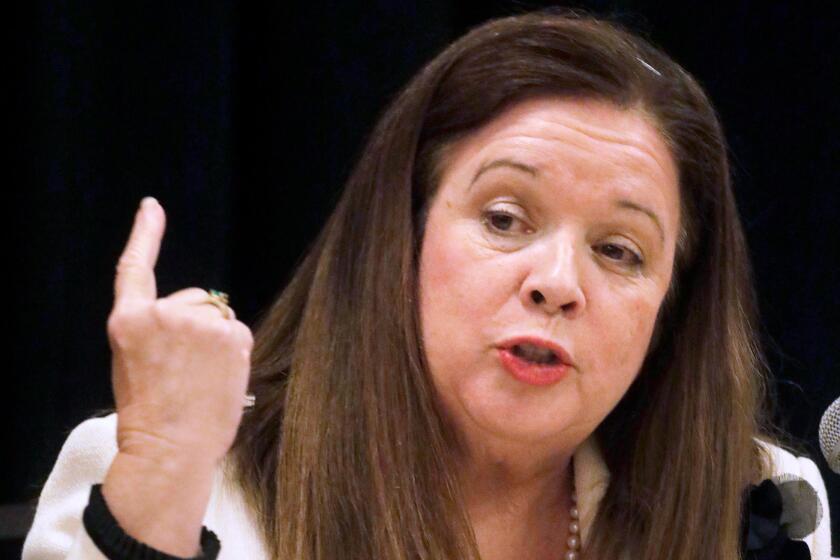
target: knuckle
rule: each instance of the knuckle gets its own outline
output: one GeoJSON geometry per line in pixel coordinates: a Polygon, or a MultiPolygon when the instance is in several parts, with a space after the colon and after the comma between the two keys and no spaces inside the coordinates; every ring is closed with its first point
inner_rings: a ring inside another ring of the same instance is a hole
{"type": "Polygon", "coordinates": [[[118,308],[114,308],[110,313],[107,319],[106,325],[107,325],[109,331],[121,328],[125,320],[125,313],[122,309],[118,308]]]}
{"type": "Polygon", "coordinates": [[[123,305],[114,308],[109,315],[106,324],[108,334],[111,341],[122,347],[126,347],[136,331],[141,328],[145,318],[144,309],[142,306],[134,305],[123,305]]]}
{"type": "Polygon", "coordinates": [[[229,328],[224,322],[215,320],[216,319],[202,314],[192,313],[185,318],[189,326],[188,328],[197,335],[211,340],[218,344],[224,344],[230,335],[229,328]]]}
{"type": "Polygon", "coordinates": [[[139,265],[140,254],[135,248],[129,247],[119,258],[116,265],[116,270],[118,274],[129,269],[137,268],[139,265]]]}
{"type": "Polygon", "coordinates": [[[180,303],[163,298],[156,300],[152,306],[152,314],[159,325],[165,330],[211,340],[218,344],[224,344],[232,338],[233,329],[231,325],[231,321],[219,319],[209,314],[199,305],[180,303]]]}
{"type": "Polygon", "coordinates": [[[151,314],[156,324],[166,330],[175,330],[175,331],[189,327],[188,322],[184,316],[176,311],[176,308],[167,299],[158,299],[151,305],[151,314]]]}
{"type": "Polygon", "coordinates": [[[112,341],[122,346],[125,342],[127,334],[126,322],[124,313],[112,312],[109,316],[106,323],[106,331],[112,341]]]}
{"type": "Polygon", "coordinates": [[[208,321],[208,328],[213,336],[219,340],[225,342],[230,341],[233,337],[231,336],[232,332],[232,328],[228,321],[224,320],[220,320],[216,321],[208,321]]]}
{"type": "Polygon", "coordinates": [[[159,321],[168,320],[172,315],[171,311],[171,307],[166,299],[157,299],[152,303],[151,308],[151,313],[154,318],[159,321]]]}
{"type": "Polygon", "coordinates": [[[190,287],[183,290],[186,296],[187,295],[198,298],[207,296],[207,290],[197,287],[190,287]]]}
{"type": "Polygon", "coordinates": [[[200,288],[196,287],[188,287],[169,294],[165,299],[172,300],[176,300],[180,298],[199,298],[202,294],[206,295],[206,291],[200,288]]]}
{"type": "Polygon", "coordinates": [[[237,321],[236,324],[237,333],[240,339],[245,345],[245,347],[249,349],[253,348],[254,343],[254,339],[253,334],[251,330],[248,326],[241,322],[237,321]]]}

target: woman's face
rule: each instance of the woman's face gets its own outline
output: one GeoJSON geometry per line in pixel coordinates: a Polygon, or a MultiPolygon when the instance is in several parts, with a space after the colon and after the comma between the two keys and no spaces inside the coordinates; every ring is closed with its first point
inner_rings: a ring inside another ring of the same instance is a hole
{"type": "Polygon", "coordinates": [[[640,114],[598,101],[541,98],[521,102],[454,146],[445,163],[439,190],[430,204],[421,253],[420,286],[422,333],[433,380],[449,417],[469,440],[574,447],[589,435],[621,399],[637,375],[647,351],[657,314],[670,282],[679,222],[678,172],[662,137],[640,114]],[[504,366],[500,346],[516,336],[534,336],[559,344],[568,352],[572,365],[557,377],[536,372],[517,376],[504,366]]]}

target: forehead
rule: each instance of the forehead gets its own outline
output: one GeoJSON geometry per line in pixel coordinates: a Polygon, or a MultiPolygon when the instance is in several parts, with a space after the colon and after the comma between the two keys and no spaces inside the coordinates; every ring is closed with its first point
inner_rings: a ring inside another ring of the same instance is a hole
{"type": "Polygon", "coordinates": [[[638,110],[620,108],[610,103],[591,99],[565,99],[553,97],[539,97],[514,104],[484,126],[453,145],[444,161],[442,179],[466,165],[471,167],[488,163],[493,156],[520,156],[536,167],[573,175],[575,169],[562,165],[573,163],[588,176],[595,174],[619,174],[622,181],[640,188],[644,185],[676,188],[678,180],[676,167],[669,148],[661,134],[652,123],[652,119],[638,110]]]}

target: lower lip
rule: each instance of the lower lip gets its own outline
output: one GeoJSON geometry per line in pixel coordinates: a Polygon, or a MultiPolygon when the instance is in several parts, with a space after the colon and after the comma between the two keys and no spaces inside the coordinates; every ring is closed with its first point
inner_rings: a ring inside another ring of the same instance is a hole
{"type": "Polygon", "coordinates": [[[517,356],[508,348],[499,349],[500,358],[504,367],[510,372],[512,376],[518,380],[531,385],[540,386],[546,386],[557,382],[564,378],[568,373],[569,366],[563,363],[551,364],[537,364],[523,359],[517,356]]]}

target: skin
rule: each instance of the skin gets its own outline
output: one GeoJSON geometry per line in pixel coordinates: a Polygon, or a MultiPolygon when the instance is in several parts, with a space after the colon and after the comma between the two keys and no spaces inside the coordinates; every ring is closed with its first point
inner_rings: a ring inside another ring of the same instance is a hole
{"type": "Polygon", "coordinates": [[[671,280],[679,221],[678,171],[663,138],[643,113],[598,101],[544,97],[520,102],[459,143],[448,154],[438,191],[430,204],[420,261],[420,297],[422,331],[431,374],[446,414],[464,444],[458,473],[483,559],[556,558],[565,540],[571,489],[570,459],[576,449],[618,403],[638,373],[648,349],[657,314],[671,280]],[[564,379],[547,386],[531,386],[512,377],[500,364],[497,347],[507,338],[528,334],[555,341],[567,350],[574,364],[564,379]],[[501,164],[485,171],[473,185],[472,180],[482,165],[502,158],[534,167],[536,174],[501,164]],[[633,201],[657,214],[661,229],[645,213],[613,205],[620,199],[633,201]],[[543,296],[537,304],[531,297],[535,290],[543,296]],[[634,252],[644,261],[637,267],[634,252]]]}
{"type": "Polygon", "coordinates": [[[233,310],[227,319],[217,307],[207,304],[208,292],[198,288],[187,288],[158,299],[155,269],[166,225],[166,215],[161,205],[154,200],[138,209],[129,238],[118,262],[114,286],[114,306],[106,323],[112,354],[112,382],[118,415],[117,430],[118,452],[103,480],[102,493],[109,510],[125,532],[137,540],[170,555],[187,558],[199,555],[202,521],[209,501],[215,469],[232,443],[242,415],[242,405],[248,381],[253,338],[248,326],[236,320],[233,310]]]}

